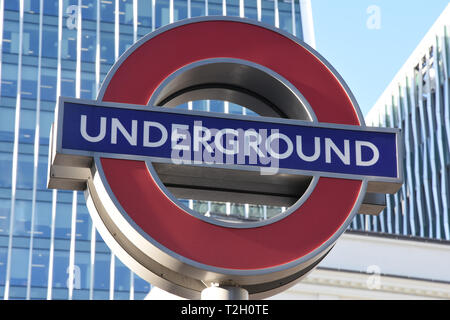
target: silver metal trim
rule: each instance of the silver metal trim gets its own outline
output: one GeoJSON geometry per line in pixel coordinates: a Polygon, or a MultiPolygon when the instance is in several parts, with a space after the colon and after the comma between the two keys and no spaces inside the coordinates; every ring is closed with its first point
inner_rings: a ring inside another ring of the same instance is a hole
{"type": "MultiPolygon", "coordinates": [[[[396,128],[386,128],[366,127],[325,123],[316,123],[308,121],[289,119],[247,116],[228,114],[224,115],[219,113],[185,110],[151,107],[147,106],[145,110],[179,114],[196,115],[200,116],[260,122],[267,122],[284,124],[347,130],[358,131],[388,133],[396,134],[397,148],[397,155],[401,155],[403,151],[403,146],[400,134],[400,130],[396,128]]],[[[99,152],[85,151],[62,148],[62,121],[64,114],[64,102],[71,102],[81,104],[92,104],[95,102],[78,99],[60,97],[57,109],[58,118],[55,123],[57,132],[56,155],[76,155],[88,157],[109,157],[121,159],[140,160],[150,160],[165,163],[171,163],[170,159],[150,157],[134,155],[128,155],[99,152]]],[[[401,157],[397,156],[397,178],[393,178],[373,176],[365,176],[353,174],[339,174],[327,172],[315,171],[313,175],[317,175],[351,179],[360,179],[367,178],[371,183],[369,187],[369,191],[374,192],[383,192],[384,189],[389,193],[395,193],[400,186],[403,180],[403,170],[402,166],[403,162],[401,157]],[[387,185],[391,182],[392,186],[387,185]]],[[[143,110],[141,105],[135,105],[119,103],[101,102],[96,101],[95,105],[106,107],[119,108],[135,110],[143,110]]],[[[236,165],[221,165],[213,164],[209,165],[201,164],[190,164],[196,166],[204,166],[242,170],[259,171],[259,167],[236,165]]],[[[279,168],[278,172],[281,173],[305,175],[311,175],[310,171],[279,168]]],[[[51,163],[58,164],[58,156],[51,163]]],[[[66,164],[61,160],[62,164],[66,164]]]]}
{"type": "MultiPolygon", "coordinates": [[[[194,62],[177,70],[167,77],[155,90],[146,106],[160,106],[162,101],[166,101],[162,106],[170,105],[174,105],[173,100],[180,100],[179,96],[169,101],[167,101],[167,97],[186,89],[185,83],[188,82],[190,86],[198,84],[208,84],[208,79],[202,79],[204,73],[221,74],[221,83],[238,87],[244,86],[248,91],[254,82],[255,92],[273,103],[279,107],[281,112],[293,119],[310,121],[317,123],[317,118],[309,103],[301,93],[286,79],[277,73],[263,66],[253,62],[240,59],[230,58],[213,58],[194,62]],[[281,101],[274,101],[272,97],[266,96],[266,87],[270,87],[272,91],[276,91],[271,96],[286,96],[283,100],[284,104],[282,105],[281,101]],[[290,112],[283,106],[290,105],[297,102],[299,107],[290,112]],[[238,69],[241,76],[237,80],[231,76],[234,69],[238,69]],[[224,68],[229,73],[219,72],[218,68],[224,68]],[[187,73],[191,73],[185,81],[183,79],[187,73]],[[250,79],[242,80],[244,74],[250,79]],[[244,85],[238,81],[245,81],[244,85]],[[264,77],[268,79],[260,80],[264,77]],[[203,71],[195,71],[200,69],[203,71]],[[230,79],[226,78],[230,75],[230,79]],[[285,101],[289,98],[289,102],[285,101]]],[[[277,117],[272,108],[264,103],[263,106],[245,105],[246,100],[236,97],[235,100],[226,99],[227,102],[233,102],[246,107],[265,117],[277,117]],[[266,109],[270,109],[269,113],[266,109]]],[[[195,96],[186,91],[180,101],[178,101],[174,104],[179,104],[195,100],[195,96]]],[[[221,100],[222,94],[209,94],[208,98],[212,99],[221,100]]],[[[208,78],[208,74],[204,77],[208,78]]]]}
{"type": "MultiPolygon", "coordinates": [[[[254,228],[272,224],[285,218],[295,211],[307,200],[317,184],[319,180],[319,176],[314,176],[307,189],[297,201],[290,207],[279,214],[269,219],[253,222],[242,222],[236,223],[220,220],[203,215],[180,202],[168,189],[161,180],[158,175],[151,162],[147,159],[146,164],[147,168],[158,186],[171,201],[191,215],[199,219],[212,224],[230,228],[254,228]]],[[[95,157],[97,164],[100,157],[95,157]]]]}

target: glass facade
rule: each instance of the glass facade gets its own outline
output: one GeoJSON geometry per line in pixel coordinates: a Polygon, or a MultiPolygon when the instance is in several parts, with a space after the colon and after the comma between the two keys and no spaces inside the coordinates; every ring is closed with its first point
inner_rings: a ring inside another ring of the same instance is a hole
{"type": "MultiPolygon", "coordinates": [[[[0,2],[0,221],[0,296],[6,299],[143,299],[152,286],[134,274],[113,255],[93,226],[86,207],[82,192],[47,190],[46,185],[50,126],[53,121],[56,97],[61,96],[95,99],[102,81],[113,64],[123,52],[142,36],[164,25],[184,18],[208,15],[226,15],[246,17],[273,25],[302,38],[302,27],[300,9],[305,1],[285,0],[9,0],[0,2]]],[[[230,213],[247,218],[267,218],[283,209],[279,208],[186,200],[187,205],[202,211],[225,215],[230,213]]],[[[249,112],[239,106],[220,101],[198,101],[181,107],[219,112],[242,113],[249,112]]]]}
{"type": "Polygon", "coordinates": [[[448,30],[450,26],[450,6],[448,6],[401,69],[366,117],[366,125],[402,128],[404,156],[404,184],[398,194],[387,196],[387,207],[378,217],[360,216],[353,221],[353,228],[438,239],[450,240],[450,213],[449,209],[450,189],[450,114],[449,43],[448,30]]]}

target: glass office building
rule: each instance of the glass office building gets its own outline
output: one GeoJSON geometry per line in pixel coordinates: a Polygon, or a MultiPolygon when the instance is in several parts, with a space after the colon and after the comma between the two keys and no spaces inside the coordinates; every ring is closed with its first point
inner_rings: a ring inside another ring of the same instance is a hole
{"type": "Polygon", "coordinates": [[[450,25],[450,4],[440,16],[403,66],[366,117],[366,125],[402,128],[405,158],[404,159],[404,183],[401,190],[396,195],[389,195],[387,199],[387,207],[378,217],[358,216],[353,223],[353,228],[412,236],[450,240],[450,213],[449,209],[450,191],[450,81],[450,52],[448,32],[450,25]]]}
{"type": "MultiPolygon", "coordinates": [[[[301,0],[50,0],[0,0],[0,221],[0,297],[7,299],[141,299],[149,292],[151,285],[134,274],[115,257],[101,239],[93,226],[85,205],[84,195],[79,192],[50,190],[46,189],[49,135],[56,98],[60,96],[95,99],[99,86],[112,65],[125,50],[142,36],[164,25],[184,18],[208,15],[228,15],[246,17],[279,27],[314,45],[314,40],[311,22],[310,2],[301,0]]],[[[226,103],[203,101],[189,104],[186,108],[242,113],[246,111],[238,106],[226,103]]],[[[198,209],[216,207],[220,210],[232,210],[247,215],[252,211],[249,206],[233,209],[230,204],[189,202],[198,209]]],[[[279,209],[265,207],[262,214],[279,209]]]]}

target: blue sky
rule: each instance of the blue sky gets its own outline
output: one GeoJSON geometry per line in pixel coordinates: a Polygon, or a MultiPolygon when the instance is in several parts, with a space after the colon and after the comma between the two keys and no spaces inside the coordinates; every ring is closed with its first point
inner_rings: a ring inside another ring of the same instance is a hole
{"type": "Polygon", "coordinates": [[[323,0],[311,0],[313,13],[316,42],[316,49],[331,63],[344,79],[354,94],[365,116],[395,75],[445,8],[449,2],[448,0],[323,0]]]}

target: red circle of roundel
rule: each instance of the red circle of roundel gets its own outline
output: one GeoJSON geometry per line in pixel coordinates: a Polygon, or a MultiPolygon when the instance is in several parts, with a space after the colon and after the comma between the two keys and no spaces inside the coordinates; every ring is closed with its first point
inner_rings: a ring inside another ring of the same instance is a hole
{"type": "MultiPolygon", "coordinates": [[[[193,261],[213,267],[243,270],[254,270],[281,266],[301,258],[315,250],[332,237],[348,218],[358,197],[362,182],[358,180],[352,180],[321,177],[308,199],[294,212],[279,221],[256,228],[228,228],[203,221],[189,214],[172,202],[158,186],[146,167],[145,162],[138,161],[101,158],[101,164],[107,181],[115,197],[132,220],[148,235],[167,249],[193,261]]],[[[360,125],[357,113],[346,91],[332,72],[312,53],[291,39],[279,33],[254,24],[231,20],[212,20],[187,23],[171,28],[151,38],[136,48],[121,64],[110,79],[103,96],[104,101],[146,105],[158,85],[173,72],[196,61],[213,58],[232,58],[245,60],[262,65],[281,75],[296,87],[308,101],[320,122],[360,125]]]]}

